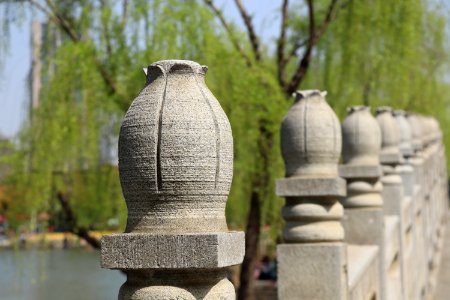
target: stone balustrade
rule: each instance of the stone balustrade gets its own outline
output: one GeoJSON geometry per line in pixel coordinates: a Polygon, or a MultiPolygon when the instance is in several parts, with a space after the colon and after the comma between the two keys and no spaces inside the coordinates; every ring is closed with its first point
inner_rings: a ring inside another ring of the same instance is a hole
{"type": "MultiPolygon", "coordinates": [[[[384,107],[377,108],[375,118],[366,106],[351,106],[342,125],[325,99],[327,93],[316,90],[295,92],[295,101],[281,124],[281,147],[286,170],[285,177],[276,181],[276,194],[287,199],[281,213],[284,220],[283,240],[277,247],[279,299],[352,299],[357,300],[394,299],[415,300],[428,299],[433,295],[442,246],[448,205],[448,185],[444,146],[438,122],[434,118],[384,107]]],[[[229,122],[219,103],[205,85],[204,78],[208,68],[191,61],[170,60],[156,62],[146,69],[146,85],[130,106],[122,124],[119,141],[119,170],[122,187],[128,210],[127,226],[124,233],[103,236],[101,267],[122,270],[128,278],[119,291],[119,299],[235,299],[235,288],[227,277],[227,267],[241,263],[244,255],[244,233],[229,231],[225,217],[225,207],[231,183],[233,156],[233,141],[229,122]]]]}
{"type": "MultiPolygon", "coordinates": [[[[285,245],[280,245],[278,250],[279,272],[278,294],[280,299],[406,299],[430,299],[434,293],[443,240],[443,233],[448,207],[448,193],[445,154],[438,122],[433,118],[398,110],[394,111],[389,107],[381,107],[376,110],[376,119],[372,116],[368,107],[358,106],[348,108],[348,115],[342,125],[342,163],[339,167],[339,176],[347,181],[346,193],[339,198],[344,210],[340,222],[344,229],[343,246],[345,259],[333,252],[317,252],[313,254],[309,251],[311,245],[300,241],[291,241],[285,237],[285,243],[290,246],[289,251],[281,251],[285,245]],[[332,269],[343,265],[344,273],[336,274],[331,278],[319,272],[329,273],[332,269]],[[307,262],[307,268],[292,262],[300,257],[307,262]],[[302,270],[302,276],[293,279],[294,270],[302,270]],[[345,281],[344,291],[335,289],[345,281]],[[323,296],[325,291],[335,292],[323,296]],[[303,297],[308,290],[308,297],[303,297]]],[[[330,151],[330,137],[336,134],[336,128],[328,123],[328,112],[311,116],[317,110],[309,109],[314,101],[305,97],[302,110],[298,101],[293,105],[282,125],[281,143],[287,170],[292,170],[291,157],[305,157],[311,143],[318,157],[322,157],[321,151],[330,151]],[[323,141],[323,147],[316,147],[317,140],[323,141]],[[283,134],[286,126],[290,134],[283,134]],[[316,118],[322,121],[310,121],[316,118]]],[[[303,183],[300,172],[287,172],[286,178],[277,181],[278,195],[286,197],[287,207],[293,194],[282,193],[283,182],[291,182],[290,191],[305,189],[312,193],[313,189],[303,183]]],[[[336,245],[336,241],[322,240],[315,247],[331,247],[336,245]]],[[[315,180],[330,178],[329,172],[316,172],[315,180]]],[[[312,160],[305,159],[303,164],[296,164],[297,168],[311,164],[312,160]]],[[[320,165],[319,159],[315,159],[314,163],[320,165]]],[[[319,196],[324,190],[314,192],[319,196]]],[[[323,94],[317,91],[315,97],[323,94]]],[[[289,221],[282,213],[288,225],[289,221]]]]}

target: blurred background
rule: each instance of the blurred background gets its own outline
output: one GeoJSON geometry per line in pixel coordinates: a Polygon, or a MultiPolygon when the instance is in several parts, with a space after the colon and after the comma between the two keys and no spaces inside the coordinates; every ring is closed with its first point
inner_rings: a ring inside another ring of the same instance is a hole
{"type": "Polygon", "coordinates": [[[125,277],[117,271],[101,270],[99,266],[99,238],[106,232],[123,231],[126,220],[126,209],[119,182],[117,166],[117,141],[121,121],[132,100],[144,86],[145,78],[142,68],[158,60],[174,58],[194,60],[209,67],[206,82],[223,107],[232,125],[234,140],[234,177],[226,212],[230,229],[245,230],[249,237],[244,265],[232,271],[233,283],[240,285],[239,299],[250,299],[255,291],[265,289],[267,295],[276,282],[275,248],[281,234],[282,221],[280,211],[285,200],[275,197],[274,188],[275,179],[285,176],[279,146],[279,126],[284,115],[292,103],[291,94],[298,89],[318,89],[328,91],[327,100],[342,120],[348,105],[389,106],[431,115],[438,119],[444,132],[446,148],[450,150],[450,70],[449,66],[450,2],[443,0],[290,0],[202,0],[72,0],[0,0],[0,270],[0,299],[59,299],[63,292],[65,299],[78,299],[81,288],[87,299],[113,299],[125,277]]]}

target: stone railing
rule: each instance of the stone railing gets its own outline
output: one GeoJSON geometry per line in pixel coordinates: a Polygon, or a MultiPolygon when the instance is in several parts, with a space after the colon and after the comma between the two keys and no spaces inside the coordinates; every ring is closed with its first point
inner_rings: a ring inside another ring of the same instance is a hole
{"type": "MultiPolygon", "coordinates": [[[[438,123],[431,118],[380,107],[374,119],[367,107],[351,107],[341,128],[337,117],[325,100],[326,92],[312,90],[296,92],[294,104],[284,119],[281,130],[281,147],[286,169],[286,177],[277,181],[277,194],[287,199],[281,215],[286,222],[283,233],[283,243],[278,246],[278,299],[424,299],[432,295],[442,246],[442,233],[447,207],[447,173],[442,138],[438,123]]],[[[119,299],[235,299],[235,287],[228,279],[226,268],[241,263],[244,255],[244,233],[229,231],[225,217],[225,207],[231,183],[233,159],[233,141],[229,122],[218,102],[203,82],[208,67],[189,61],[159,61],[146,68],[147,83],[130,107],[122,124],[119,140],[119,168],[122,187],[128,210],[127,226],[124,233],[103,236],[101,267],[122,270],[128,278],[119,291],[119,299]]]]}
{"type": "Polygon", "coordinates": [[[378,107],[375,119],[367,107],[351,107],[341,129],[333,112],[324,99],[325,94],[318,91],[306,91],[297,93],[295,102],[283,121],[281,132],[281,145],[286,168],[286,178],[277,181],[277,194],[287,198],[282,214],[286,222],[283,244],[278,246],[279,277],[278,288],[279,299],[429,299],[433,294],[442,247],[445,218],[448,206],[446,163],[441,131],[436,119],[415,114],[406,114],[402,111],[393,111],[388,107],[378,107]],[[341,131],[342,135],[342,165],[338,166],[341,150],[341,131]],[[346,179],[346,192],[342,188],[342,178],[346,179]]]}

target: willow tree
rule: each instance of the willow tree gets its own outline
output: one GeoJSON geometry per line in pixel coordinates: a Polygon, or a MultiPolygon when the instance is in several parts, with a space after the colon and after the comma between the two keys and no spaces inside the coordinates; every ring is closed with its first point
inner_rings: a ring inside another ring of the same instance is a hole
{"type": "Polygon", "coordinates": [[[352,104],[390,104],[397,107],[432,113],[445,117],[447,84],[444,79],[447,63],[445,36],[447,21],[437,7],[420,0],[383,1],[331,0],[280,0],[279,17],[279,31],[274,52],[256,30],[251,16],[241,1],[234,1],[245,26],[241,28],[229,20],[213,0],[120,1],[100,0],[58,1],[46,0],[3,1],[4,23],[29,8],[47,20],[49,30],[44,41],[41,104],[21,135],[20,150],[12,160],[15,165],[10,181],[16,193],[21,194],[11,211],[19,210],[30,215],[42,210],[53,210],[58,202],[65,210],[69,225],[82,232],[89,226],[103,227],[106,219],[116,214],[124,222],[125,211],[115,168],[103,163],[101,140],[118,131],[121,119],[130,103],[145,83],[141,68],[154,61],[170,58],[192,59],[208,65],[210,70],[206,79],[209,87],[220,101],[231,122],[235,143],[235,160],[234,177],[227,209],[228,223],[235,227],[246,226],[246,254],[241,273],[239,299],[252,299],[253,271],[258,254],[258,243],[261,224],[270,224],[275,238],[279,236],[281,199],[274,197],[274,180],[284,175],[279,146],[279,124],[290,103],[291,93],[299,88],[328,89],[330,103],[342,117],[345,106],[352,104]]]}

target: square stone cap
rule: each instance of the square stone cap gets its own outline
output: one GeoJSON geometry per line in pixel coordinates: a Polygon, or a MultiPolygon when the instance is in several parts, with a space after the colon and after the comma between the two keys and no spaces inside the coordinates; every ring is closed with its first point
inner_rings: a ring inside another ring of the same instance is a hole
{"type": "Polygon", "coordinates": [[[339,165],[339,174],[341,177],[350,179],[357,178],[377,178],[382,176],[382,169],[380,165],[339,165]]]}
{"type": "Polygon", "coordinates": [[[146,233],[126,233],[106,235],[101,238],[101,267],[112,269],[201,269],[220,268],[240,264],[243,260],[245,249],[245,236],[244,232],[209,232],[205,233],[154,235],[146,233]]]}
{"type": "Polygon", "coordinates": [[[343,178],[335,176],[337,177],[324,177],[320,178],[306,177],[292,177],[280,179],[276,180],[276,195],[283,197],[319,196],[346,196],[346,182],[343,178]]]}
{"type": "Polygon", "coordinates": [[[380,154],[380,163],[383,164],[399,164],[403,162],[404,160],[400,153],[384,153],[380,154]]]}

